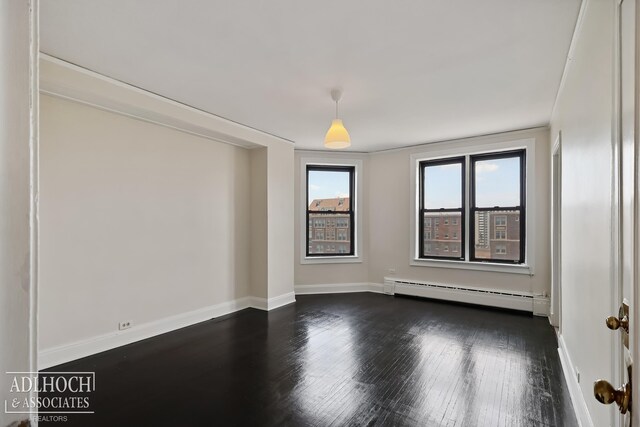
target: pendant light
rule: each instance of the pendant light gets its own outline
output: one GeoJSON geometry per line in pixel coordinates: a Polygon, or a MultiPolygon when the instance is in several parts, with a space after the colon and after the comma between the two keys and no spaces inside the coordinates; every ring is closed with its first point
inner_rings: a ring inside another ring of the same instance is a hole
{"type": "Polygon", "coordinates": [[[324,144],[325,147],[331,149],[342,149],[351,146],[349,133],[344,126],[341,119],[338,118],[338,103],[342,95],[341,90],[335,89],[331,91],[331,96],[336,104],[336,116],[326,134],[324,144]]]}

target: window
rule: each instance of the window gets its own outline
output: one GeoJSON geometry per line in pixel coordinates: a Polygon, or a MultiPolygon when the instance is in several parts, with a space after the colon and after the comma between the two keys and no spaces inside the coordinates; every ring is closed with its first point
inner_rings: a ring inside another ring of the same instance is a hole
{"type": "MultiPolygon", "coordinates": [[[[464,157],[451,159],[420,162],[420,215],[427,219],[433,218],[434,225],[438,227],[441,218],[444,225],[450,225],[450,219],[454,220],[461,225],[446,227],[450,231],[452,227],[456,230],[462,230],[462,221],[457,221],[464,213],[464,189],[465,161],[464,157]]],[[[425,258],[452,258],[449,252],[449,246],[430,245],[431,250],[427,251],[424,246],[431,243],[431,233],[421,227],[420,231],[420,257],[425,258]]],[[[439,239],[439,231],[436,227],[435,234],[435,239],[439,239]]],[[[449,232],[444,234],[445,239],[449,239],[449,232]]],[[[459,255],[452,257],[456,259],[460,259],[459,255]]]]}
{"type": "Polygon", "coordinates": [[[355,166],[340,166],[306,165],[306,192],[307,206],[306,213],[309,224],[313,224],[313,230],[308,230],[306,234],[307,244],[307,257],[336,256],[336,245],[325,245],[320,243],[326,239],[344,242],[337,246],[337,252],[341,255],[354,255],[354,227],[350,226],[354,224],[355,166]]]}
{"type": "Polygon", "coordinates": [[[336,227],[341,228],[348,228],[349,226],[349,218],[338,218],[336,222],[336,227]]]}
{"type": "Polygon", "coordinates": [[[473,261],[477,262],[523,264],[525,251],[525,150],[519,150],[477,154],[431,160],[417,160],[418,182],[417,212],[420,218],[418,222],[417,259],[443,259],[457,261],[473,261]],[[441,225],[443,238],[455,241],[455,245],[436,245],[440,233],[436,226],[433,234],[426,226],[430,223],[441,225]],[[467,224],[471,230],[465,234],[467,224]],[[465,195],[467,188],[469,192],[468,200],[465,195]]]}
{"type": "Polygon", "coordinates": [[[519,219],[524,219],[525,211],[525,150],[485,154],[470,156],[470,177],[471,201],[470,216],[471,236],[475,236],[470,248],[470,257],[471,261],[524,263],[525,245],[525,221],[519,219]],[[507,241],[507,245],[498,245],[492,250],[493,245],[492,240],[507,241]]]}

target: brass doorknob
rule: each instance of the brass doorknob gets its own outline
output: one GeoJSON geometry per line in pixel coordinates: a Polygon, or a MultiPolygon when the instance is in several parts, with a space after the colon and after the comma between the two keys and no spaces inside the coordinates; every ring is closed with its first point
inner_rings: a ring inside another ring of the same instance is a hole
{"type": "Polygon", "coordinates": [[[620,413],[624,414],[631,409],[631,387],[628,382],[616,390],[609,382],[603,380],[599,380],[594,383],[594,396],[600,403],[609,404],[615,402],[618,406],[620,413]]]}
{"type": "Polygon", "coordinates": [[[619,309],[618,316],[611,316],[607,318],[605,322],[608,328],[612,330],[616,330],[622,328],[628,335],[629,331],[629,306],[624,301],[619,309]]]}
{"type": "Polygon", "coordinates": [[[626,315],[620,318],[613,316],[611,316],[606,319],[606,324],[609,329],[614,330],[621,328],[626,332],[628,333],[629,331],[629,321],[626,315]]]}

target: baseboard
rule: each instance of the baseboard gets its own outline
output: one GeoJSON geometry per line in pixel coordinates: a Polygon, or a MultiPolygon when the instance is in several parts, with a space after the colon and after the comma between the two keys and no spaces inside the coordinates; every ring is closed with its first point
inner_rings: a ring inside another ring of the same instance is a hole
{"type": "Polygon", "coordinates": [[[375,283],[339,283],[337,284],[324,284],[302,285],[295,285],[294,287],[296,295],[325,294],[338,293],[370,292],[379,293],[383,293],[383,285],[375,283]]]}
{"type": "Polygon", "coordinates": [[[275,297],[269,298],[269,299],[258,297],[250,297],[250,307],[262,310],[269,311],[295,302],[295,292],[291,292],[275,297]]]}
{"type": "Polygon", "coordinates": [[[264,310],[271,310],[295,302],[295,293],[291,292],[283,295],[268,299],[252,297],[246,297],[180,314],[138,325],[126,330],[107,333],[83,340],[39,351],[38,356],[38,370],[45,369],[102,352],[189,326],[218,317],[229,314],[248,308],[254,308],[264,310]]]}
{"type": "Polygon", "coordinates": [[[585,399],[575,375],[575,369],[568,352],[563,337],[558,334],[558,342],[559,346],[558,351],[565,379],[567,383],[574,410],[580,427],[593,427],[594,425],[589,413],[585,399]]]}

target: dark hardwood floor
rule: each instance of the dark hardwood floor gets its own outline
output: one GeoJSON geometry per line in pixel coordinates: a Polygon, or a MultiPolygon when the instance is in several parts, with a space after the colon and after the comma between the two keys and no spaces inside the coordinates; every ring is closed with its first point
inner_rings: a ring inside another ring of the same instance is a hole
{"type": "Polygon", "coordinates": [[[250,309],[53,368],[50,371],[96,371],[96,389],[91,398],[95,415],[70,415],[66,423],[40,423],[44,425],[85,426],[387,426],[577,426],[558,356],[555,335],[546,318],[517,313],[410,298],[361,293],[308,296],[297,296],[297,303],[269,312],[250,309]]]}

